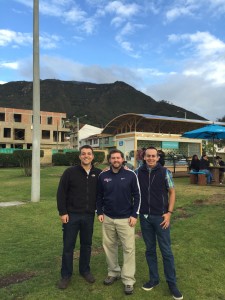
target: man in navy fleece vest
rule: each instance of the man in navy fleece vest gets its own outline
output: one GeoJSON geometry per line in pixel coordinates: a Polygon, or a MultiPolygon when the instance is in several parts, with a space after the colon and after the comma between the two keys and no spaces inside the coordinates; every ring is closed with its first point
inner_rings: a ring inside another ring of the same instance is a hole
{"type": "Polygon", "coordinates": [[[140,220],[141,228],[146,247],[146,259],[148,264],[150,280],[141,287],[146,291],[149,291],[159,284],[159,277],[157,260],[156,241],[158,241],[159,247],[162,255],[165,275],[169,288],[174,299],[179,300],[184,298],[178,289],[176,283],[176,276],[173,253],[171,249],[170,232],[170,219],[173,212],[175,201],[175,190],[171,172],[169,171],[158,162],[160,157],[156,148],[152,147],[148,147],[145,152],[144,159],[146,163],[137,170],[138,175],[138,179],[140,183],[141,195],[140,220]]]}

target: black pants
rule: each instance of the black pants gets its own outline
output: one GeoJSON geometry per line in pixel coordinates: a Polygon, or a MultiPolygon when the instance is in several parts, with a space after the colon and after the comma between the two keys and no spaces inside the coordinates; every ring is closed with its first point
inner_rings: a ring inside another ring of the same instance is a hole
{"type": "Polygon", "coordinates": [[[73,270],[73,255],[77,237],[79,231],[80,241],[80,250],[79,267],[79,271],[81,275],[86,274],[90,272],[90,264],[91,250],[93,230],[94,220],[94,214],[87,214],[69,213],[69,222],[63,225],[63,250],[62,259],[61,274],[62,278],[68,278],[72,276],[73,270]]]}

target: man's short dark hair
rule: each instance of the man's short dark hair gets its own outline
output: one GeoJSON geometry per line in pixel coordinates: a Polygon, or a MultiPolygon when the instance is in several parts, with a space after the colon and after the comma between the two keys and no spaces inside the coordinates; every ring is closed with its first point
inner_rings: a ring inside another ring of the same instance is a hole
{"type": "Polygon", "coordinates": [[[85,145],[81,147],[80,147],[79,151],[81,154],[82,149],[90,149],[92,152],[93,154],[93,148],[89,145],[85,145]]]}
{"type": "Polygon", "coordinates": [[[123,152],[117,149],[112,149],[114,150],[111,150],[108,156],[108,159],[110,159],[112,154],[116,153],[120,153],[122,158],[124,158],[124,156],[123,152]]]}
{"type": "Polygon", "coordinates": [[[147,150],[156,150],[157,154],[157,156],[159,156],[158,149],[157,148],[153,146],[150,146],[146,148],[145,152],[145,154],[147,150]]]}

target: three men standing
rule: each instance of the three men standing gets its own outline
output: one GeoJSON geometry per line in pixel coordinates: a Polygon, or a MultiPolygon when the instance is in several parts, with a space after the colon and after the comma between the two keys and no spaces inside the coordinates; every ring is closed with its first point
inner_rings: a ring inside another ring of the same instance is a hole
{"type": "Polygon", "coordinates": [[[140,221],[143,238],[146,246],[146,258],[149,269],[150,280],[143,285],[144,290],[149,291],[159,284],[159,279],[156,248],[156,240],[158,240],[159,247],[163,258],[164,272],[169,288],[175,300],[184,299],[177,287],[173,253],[171,249],[170,232],[170,219],[173,212],[175,201],[175,190],[171,173],[158,162],[159,156],[157,149],[153,147],[147,148],[144,155],[144,164],[137,170],[137,174],[123,166],[124,156],[122,152],[116,149],[112,150],[109,155],[110,169],[102,172],[91,165],[94,157],[92,148],[87,145],[80,148],[80,156],[81,165],[69,168],[64,173],[60,181],[57,194],[57,201],[60,218],[63,224],[63,249],[61,273],[61,278],[58,287],[64,289],[68,286],[73,272],[73,253],[78,232],[80,236],[80,253],[79,268],[80,274],[90,283],[96,281],[90,271],[90,263],[94,218],[96,206],[96,194],[97,196],[97,208],[98,220],[102,223],[103,237],[103,245],[108,266],[108,275],[104,281],[105,286],[112,284],[121,277],[124,287],[125,294],[129,295],[133,293],[135,281],[135,227],[140,209],[140,221]],[[120,240],[123,250],[123,266],[121,271],[118,261],[118,244],[120,240]]]}
{"type": "Polygon", "coordinates": [[[121,277],[124,286],[124,292],[128,295],[133,293],[133,286],[135,282],[135,230],[134,228],[136,224],[140,205],[140,192],[139,185],[136,174],[132,171],[123,167],[124,157],[123,153],[116,149],[111,151],[109,155],[110,169],[100,174],[98,185],[97,208],[98,219],[103,225],[103,247],[105,251],[107,264],[108,264],[108,275],[104,281],[105,286],[112,284],[121,277]],[[118,242],[121,242],[123,250],[123,266],[121,271],[118,261],[118,242]]]}

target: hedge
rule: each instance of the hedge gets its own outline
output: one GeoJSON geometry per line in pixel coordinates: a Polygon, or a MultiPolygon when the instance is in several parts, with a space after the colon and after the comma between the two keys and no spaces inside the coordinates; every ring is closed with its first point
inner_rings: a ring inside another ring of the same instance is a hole
{"type": "MultiPolygon", "coordinates": [[[[24,175],[27,176],[31,176],[32,172],[32,150],[15,150],[12,155],[18,160],[19,164],[24,170],[24,175]]],[[[44,155],[44,151],[42,150],[40,150],[40,157],[43,157],[44,155]]]]}
{"type": "Polygon", "coordinates": [[[10,154],[6,153],[0,153],[0,167],[19,167],[20,165],[20,164],[17,158],[11,153],[10,154]]]}
{"type": "MultiPolygon", "coordinates": [[[[81,154],[77,151],[74,152],[58,153],[53,154],[52,157],[52,163],[56,166],[63,166],[61,165],[67,166],[71,166],[80,164],[79,154],[81,154]]],[[[103,151],[94,151],[94,155],[95,157],[93,161],[93,163],[102,163],[104,160],[105,156],[105,152],[103,151]]]]}

